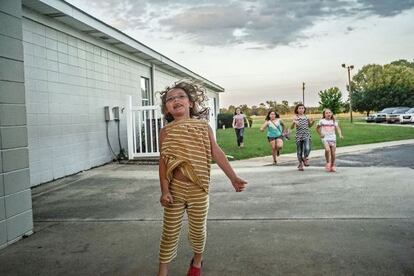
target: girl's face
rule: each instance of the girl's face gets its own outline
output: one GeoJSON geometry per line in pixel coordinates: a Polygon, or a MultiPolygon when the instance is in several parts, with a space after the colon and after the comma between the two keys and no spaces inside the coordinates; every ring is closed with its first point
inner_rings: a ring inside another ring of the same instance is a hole
{"type": "Polygon", "coordinates": [[[236,114],[238,115],[241,114],[241,111],[238,107],[236,110],[236,114]]]}
{"type": "Polygon", "coordinates": [[[303,106],[299,106],[297,110],[297,111],[299,115],[303,115],[305,112],[305,107],[303,106]]]}
{"type": "Polygon", "coordinates": [[[332,111],[328,109],[326,109],[325,112],[325,119],[331,119],[332,115],[332,111]]]}
{"type": "Polygon", "coordinates": [[[171,114],[174,118],[175,119],[178,117],[186,118],[190,117],[190,107],[192,107],[192,104],[189,99],[188,96],[184,90],[179,88],[175,88],[167,92],[165,100],[166,100],[166,111],[171,114]]]}
{"type": "Polygon", "coordinates": [[[269,115],[269,117],[272,121],[273,120],[277,117],[276,116],[275,112],[271,112],[269,115]]]}

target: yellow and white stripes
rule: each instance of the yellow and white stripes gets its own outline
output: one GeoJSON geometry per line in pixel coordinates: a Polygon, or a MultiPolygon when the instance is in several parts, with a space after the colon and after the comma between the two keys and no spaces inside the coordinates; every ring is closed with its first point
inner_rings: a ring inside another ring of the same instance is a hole
{"type": "Polygon", "coordinates": [[[161,146],[161,155],[166,165],[166,173],[170,191],[173,198],[173,203],[168,207],[164,207],[164,215],[163,232],[161,237],[160,252],[160,263],[168,263],[176,256],[177,252],[178,241],[185,209],[187,210],[189,225],[188,237],[195,253],[203,253],[206,239],[206,225],[209,202],[208,194],[210,177],[211,149],[211,142],[209,136],[209,128],[207,122],[196,119],[187,119],[176,122],[172,122],[164,127],[165,133],[166,134],[161,146]],[[174,178],[174,174],[178,169],[189,181],[181,181],[174,178]]]}
{"type": "Polygon", "coordinates": [[[187,209],[187,213],[189,225],[188,237],[194,253],[203,253],[206,239],[206,226],[209,203],[209,197],[207,192],[201,187],[190,181],[186,182],[174,179],[170,184],[170,191],[174,202],[168,207],[164,207],[164,214],[163,229],[160,246],[160,254],[159,258],[161,263],[169,263],[176,257],[179,237],[180,233],[185,209],[187,209]]]}
{"type": "Polygon", "coordinates": [[[167,167],[167,177],[170,182],[172,180],[175,169],[179,169],[184,175],[194,183],[201,186],[207,193],[208,191],[210,177],[211,147],[208,130],[208,122],[196,119],[188,119],[171,123],[164,127],[166,135],[161,147],[161,155],[165,162],[167,167]]]}

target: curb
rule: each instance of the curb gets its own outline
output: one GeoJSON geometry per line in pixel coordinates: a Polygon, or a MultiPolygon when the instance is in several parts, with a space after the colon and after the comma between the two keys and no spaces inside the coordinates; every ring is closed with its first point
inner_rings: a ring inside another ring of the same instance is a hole
{"type": "MultiPolygon", "coordinates": [[[[338,147],[336,151],[336,155],[338,156],[351,153],[364,152],[376,149],[395,146],[410,144],[414,144],[414,139],[407,139],[409,140],[404,140],[385,142],[366,144],[356,145],[350,146],[338,147]]],[[[257,157],[248,159],[231,161],[231,165],[235,168],[248,167],[253,167],[266,166],[272,163],[272,155],[262,157],[257,157]]],[[[277,162],[280,164],[291,162],[297,160],[296,153],[291,153],[287,154],[281,154],[277,162]]],[[[310,158],[320,157],[324,157],[324,149],[312,150],[310,158]]],[[[219,168],[215,163],[212,167],[213,169],[219,168]]]]}

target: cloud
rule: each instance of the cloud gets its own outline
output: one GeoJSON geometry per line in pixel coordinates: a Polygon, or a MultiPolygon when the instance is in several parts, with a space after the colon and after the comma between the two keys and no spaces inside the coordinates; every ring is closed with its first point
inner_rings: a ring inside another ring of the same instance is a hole
{"type": "Polygon", "coordinates": [[[384,17],[394,16],[406,10],[410,9],[414,7],[414,1],[412,0],[398,0],[394,1],[384,0],[358,0],[358,2],[362,4],[364,9],[376,15],[378,15],[384,17]]]}
{"type": "MultiPolygon", "coordinates": [[[[208,45],[219,46],[237,44],[246,44],[248,48],[273,48],[280,45],[296,44],[305,37],[304,32],[322,20],[341,17],[365,17],[373,15],[384,17],[394,16],[404,11],[414,7],[414,0],[401,0],[397,1],[381,0],[332,0],[328,1],[314,0],[243,0],[239,1],[229,0],[198,1],[186,0],[154,0],[150,1],[142,0],[89,0],[88,4],[107,18],[112,18],[109,23],[122,30],[141,30],[149,32],[160,33],[159,37],[172,36],[190,40],[201,45],[208,45]]],[[[355,28],[349,25],[347,32],[351,31],[355,28]]],[[[79,2],[87,0],[71,0],[79,2]]]]}

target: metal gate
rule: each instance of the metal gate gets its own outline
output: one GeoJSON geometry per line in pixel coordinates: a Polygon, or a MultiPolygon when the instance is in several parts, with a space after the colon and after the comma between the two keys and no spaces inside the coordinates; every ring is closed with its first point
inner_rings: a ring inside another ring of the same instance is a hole
{"type": "Polygon", "coordinates": [[[132,106],[132,97],[128,96],[126,112],[127,112],[127,126],[128,148],[128,158],[131,159],[142,157],[154,157],[159,156],[159,133],[164,124],[164,120],[159,106],[132,106]]]}

